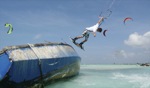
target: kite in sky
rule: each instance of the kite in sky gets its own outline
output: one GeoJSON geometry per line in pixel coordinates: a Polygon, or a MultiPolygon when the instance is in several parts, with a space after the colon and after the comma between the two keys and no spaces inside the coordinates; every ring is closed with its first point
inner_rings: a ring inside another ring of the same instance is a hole
{"type": "Polygon", "coordinates": [[[130,17],[126,17],[123,22],[124,22],[125,25],[126,21],[131,20],[133,21],[134,20],[130,17]]]}
{"type": "Polygon", "coordinates": [[[9,31],[8,29],[7,34],[11,34],[13,30],[12,24],[7,23],[6,22],[5,27],[9,27],[9,31]]]}
{"type": "Polygon", "coordinates": [[[104,36],[106,36],[106,31],[108,30],[104,30],[103,33],[104,36]]]}

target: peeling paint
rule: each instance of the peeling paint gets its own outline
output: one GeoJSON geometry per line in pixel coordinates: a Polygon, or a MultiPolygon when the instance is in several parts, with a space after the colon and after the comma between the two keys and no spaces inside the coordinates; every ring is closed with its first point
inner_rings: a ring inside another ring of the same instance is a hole
{"type": "Polygon", "coordinates": [[[52,58],[55,59],[53,58],[67,57],[74,56],[78,56],[76,52],[75,53],[74,49],[68,46],[64,46],[58,45],[56,46],[46,46],[36,47],[32,47],[34,51],[34,52],[33,52],[31,48],[18,49],[12,50],[9,52],[9,59],[10,57],[13,61],[28,60],[37,59],[37,57],[34,53],[35,52],[37,54],[40,59],[48,59],[52,58]]]}

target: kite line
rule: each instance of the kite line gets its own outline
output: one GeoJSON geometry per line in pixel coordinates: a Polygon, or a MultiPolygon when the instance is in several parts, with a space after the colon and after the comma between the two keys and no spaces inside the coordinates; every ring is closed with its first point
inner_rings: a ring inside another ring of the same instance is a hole
{"type": "Polygon", "coordinates": [[[111,9],[114,4],[115,0],[112,0],[112,1],[109,5],[107,10],[103,12],[101,11],[99,15],[99,16],[103,16],[105,18],[111,17],[110,16],[112,13],[111,9]]]}

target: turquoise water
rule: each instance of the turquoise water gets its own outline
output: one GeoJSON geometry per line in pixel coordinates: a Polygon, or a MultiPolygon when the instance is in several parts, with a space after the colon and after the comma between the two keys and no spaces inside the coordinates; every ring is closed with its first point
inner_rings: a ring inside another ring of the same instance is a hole
{"type": "Polygon", "coordinates": [[[45,87],[46,88],[150,88],[150,67],[142,67],[138,65],[81,65],[80,74],[75,77],[59,81],[51,84],[45,87]]]}

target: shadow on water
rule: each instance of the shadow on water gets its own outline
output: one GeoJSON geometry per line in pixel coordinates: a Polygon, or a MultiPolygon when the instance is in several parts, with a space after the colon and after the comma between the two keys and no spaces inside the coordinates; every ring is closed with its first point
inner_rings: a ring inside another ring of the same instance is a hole
{"type": "Polygon", "coordinates": [[[44,84],[40,83],[30,84],[22,83],[24,84],[20,83],[20,84],[5,82],[7,81],[3,81],[1,82],[0,83],[0,88],[44,88],[44,84]]]}

